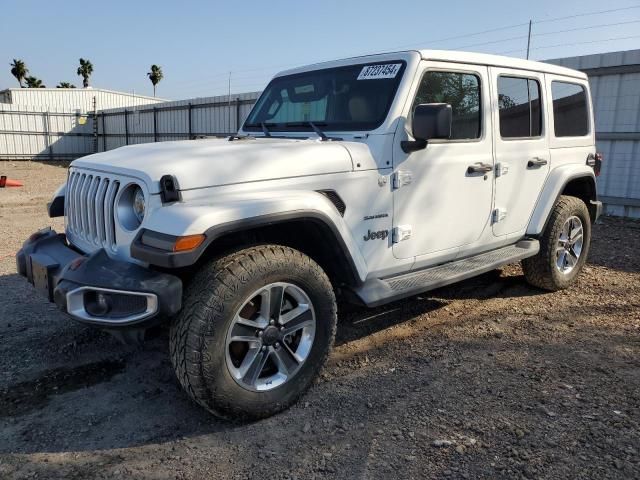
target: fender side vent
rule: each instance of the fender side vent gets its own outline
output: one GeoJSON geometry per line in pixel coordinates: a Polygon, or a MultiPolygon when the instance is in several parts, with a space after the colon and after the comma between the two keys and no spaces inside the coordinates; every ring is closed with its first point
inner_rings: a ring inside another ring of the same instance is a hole
{"type": "Polygon", "coordinates": [[[346,206],[344,202],[335,190],[318,190],[317,192],[323,195],[328,198],[343,218],[346,210],[346,206]]]}

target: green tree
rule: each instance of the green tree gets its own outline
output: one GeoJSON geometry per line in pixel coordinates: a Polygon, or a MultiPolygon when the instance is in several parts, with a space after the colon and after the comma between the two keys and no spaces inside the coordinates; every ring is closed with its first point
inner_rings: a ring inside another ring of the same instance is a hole
{"type": "Polygon", "coordinates": [[[83,80],[83,87],[85,88],[89,87],[89,78],[93,72],[93,66],[91,62],[80,57],[79,61],[80,65],[77,70],[77,75],[82,76],[83,80]]]}
{"type": "Polygon", "coordinates": [[[23,81],[29,71],[25,64],[22,60],[14,59],[11,65],[11,73],[18,81],[21,88],[23,87],[23,81]]]}
{"type": "Polygon", "coordinates": [[[76,88],[75,85],[74,85],[69,82],[61,82],[55,87],[58,88],[76,88]]]}
{"type": "Polygon", "coordinates": [[[151,65],[151,71],[147,73],[150,80],[153,85],[153,90],[154,98],[156,95],[156,86],[163,78],[163,74],[161,66],[155,65],[151,65]]]}
{"type": "Polygon", "coordinates": [[[26,81],[27,88],[46,88],[46,86],[41,82],[43,81],[33,76],[30,76],[25,78],[25,83],[26,81]]]}

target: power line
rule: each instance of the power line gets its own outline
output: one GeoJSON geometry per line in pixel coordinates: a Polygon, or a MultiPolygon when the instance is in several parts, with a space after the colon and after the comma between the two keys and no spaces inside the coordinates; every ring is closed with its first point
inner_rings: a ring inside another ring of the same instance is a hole
{"type": "Polygon", "coordinates": [[[590,12],[562,17],[557,17],[549,19],[533,21],[534,24],[541,23],[547,23],[559,21],[587,16],[591,16],[593,15],[610,13],[640,8],[640,5],[636,6],[632,6],[613,9],[604,10],[595,12],[590,12]]]}
{"type": "MultiPolygon", "coordinates": [[[[634,20],[630,21],[613,23],[592,25],[569,29],[560,30],[549,32],[544,32],[530,35],[533,37],[538,37],[582,30],[615,26],[625,25],[637,23],[640,23],[640,20],[634,20]]],[[[528,35],[523,35],[521,36],[511,37],[497,40],[454,47],[451,49],[456,50],[486,45],[502,43],[510,41],[528,38],[528,35]]]]}
{"type": "MultiPolygon", "coordinates": [[[[449,40],[469,37],[487,33],[491,33],[497,31],[510,29],[524,26],[528,26],[528,22],[525,23],[515,24],[482,31],[458,36],[439,39],[434,39],[426,41],[413,43],[389,48],[393,49],[416,46],[417,45],[422,45],[432,43],[441,43],[449,40]]],[[[613,9],[603,10],[568,16],[560,17],[544,20],[532,21],[533,24],[553,22],[574,18],[588,16],[598,15],[602,14],[634,9],[640,9],[640,5],[635,6],[613,9]]]]}
{"type": "MultiPolygon", "coordinates": [[[[586,41],[570,43],[564,43],[552,45],[545,45],[538,47],[533,48],[530,50],[538,50],[558,47],[567,46],[573,46],[587,44],[593,44],[621,40],[640,38],[640,35],[632,35],[634,36],[615,37],[606,39],[602,39],[590,41],[586,41]]],[[[500,52],[498,54],[504,54],[524,51],[524,47],[520,49],[500,52]]]]}
{"type": "MultiPolygon", "coordinates": [[[[442,43],[452,40],[466,38],[513,29],[529,25],[529,22],[498,27],[480,31],[421,42],[388,47],[388,51],[417,46],[432,43],[442,43]]],[[[532,20],[533,24],[549,23],[583,17],[639,9],[640,5],[632,6],[588,12],[566,16],[539,20],[532,20]]],[[[609,26],[615,26],[640,22],[636,20],[634,21],[597,25],[533,34],[531,35],[536,37],[581,30],[588,28],[597,28],[609,26]]],[[[291,68],[299,64],[276,65],[245,69],[234,69],[234,72],[242,73],[260,71],[273,71],[291,68]]],[[[527,34],[521,36],[511,37],[499,40],[478,43],[453,48],[460,49],[500,43],[527,38],[527,34]]],[[[197,84],[202,85],[203,80],[212,79],[216,79],[227,75],[227,73],[221,73],[190,81],[177,83],[177,87],[193,84],[197,84]]],[[[263,75],[233,77],[240,79],[263,78],[272,76],[267,73],[263,75]]],[[[510,53],[523,51],[525,49],[519,49],[500,53],[510,53]]],[[[371,51],[350,55],[355,56],[365,55],[371,51]]],[[[536,50],[544,48],[552,48],[552,46],[530,48],[536,50]]],[[[598,43],[598,41],[582,42],[576,44],[598,43]]],[[[320,63],[327,60],[322,60],[310,63],[320,63]]],[[[612,39],[602,41],[612,41],[612,39]]]]}

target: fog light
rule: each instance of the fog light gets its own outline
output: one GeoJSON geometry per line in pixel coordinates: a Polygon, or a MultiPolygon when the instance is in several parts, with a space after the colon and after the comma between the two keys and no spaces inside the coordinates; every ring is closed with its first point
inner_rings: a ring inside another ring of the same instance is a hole
{"type": "Polygon", "coordinates": [[[108,295],[100,292],[96,295],[97,304],[98,308],[100,311],[104,311],[104,313],[107,313],[110,309],[110,300],[108,295]]]}
{"type": "Polygon", "coordinates": [[[88,291],[85,295],[85,308],[88,313],[93,316],[106,316],[111,311],[112,303],[111,295],[107,293],[102,292],[88,291]]]}

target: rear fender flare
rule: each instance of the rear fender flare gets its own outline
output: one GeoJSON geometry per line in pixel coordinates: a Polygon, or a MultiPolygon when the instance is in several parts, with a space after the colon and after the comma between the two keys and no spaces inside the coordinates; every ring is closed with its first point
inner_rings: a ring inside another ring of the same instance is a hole
{"type": "MultiPolygon", "coordinates": [[[[532,236],[537,236],[543,232],[550,214],[558,199],[568,184],[572,181],[581,178],[588,178],[593,182],[595,191],[595,175],[591,167],[586,165],[574,164],[559,166],[550,172],[536,204],[535,208],[527,229],[526,234],[532,236]]],[[[596,200],[595,196],[590,200],[596,200]]]]}

